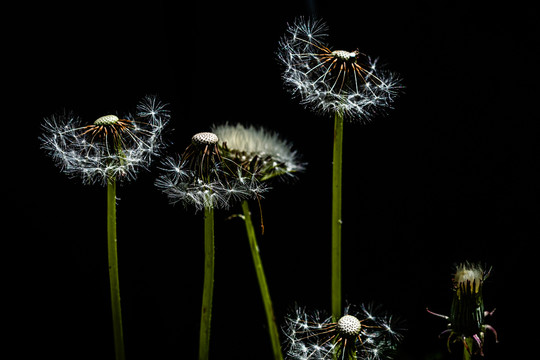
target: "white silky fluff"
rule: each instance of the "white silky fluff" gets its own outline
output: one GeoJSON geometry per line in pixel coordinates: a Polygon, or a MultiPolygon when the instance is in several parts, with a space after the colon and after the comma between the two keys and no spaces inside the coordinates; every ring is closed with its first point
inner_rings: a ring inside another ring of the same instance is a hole
{"type": "Polygon", "coordinates": [[[333,114],[339,112],[345,115],[350,120],[368,121],[373,115],[391,107],[399,89],[402,88],[399,78],[393,73],[379,69],[376,59],[363,55],[364,66],[366,71],[364,75],[349,75],[349,86],[337,87],[334,81],[330,81],[329,75],[333,61],[323,61],[319,54],[325,53],[324,48],[329,49],[325,41],[327,37],[327,27],[325,23],[319,20],[301,17],[288,27],[286,35],[279,41],[278,58],[283,66],[282,78],[287,89],[292,95],[300,97],[300,103],[317,112],[333,114]]]}
{"type": "Polygon", "coordinates": [[[240,152],[244,152],[249,156],[260,156],[258,157],[270,156],[273,160],[284,164],[289,175],[295,172],[304,170],[304,165],[300,160],[297,151],[293,150],[291,143],[281,138],[279,134],[268,130],[262,127],[256,127],[252,125],[246,126],[242,124],[231,125],[227,123],[222,125],[213,125],[212,132],[216,134],[222,143],[226,144],[229,149],[240,152]]]}
{"type": "Polygon", "coordinates": [[[372,306],[362,305],[359,311],[352,311],[348,306],[345,310],[345,314],[341,319],[348,316],[356,318],[361,325],[359,334],[354,336],[342,333],[339,328],[339,323],[333,323],[332,318],[323,316],[321,312],[308,312],[303,308],[297,308],[293,314],[286,318],[286,324],[284,331],[286,338],[286,354],[289,359],[302,360],[342,359],[373,360],[387,360],[391,358],[394,351],[402,336],[395,328],[395,322],[391,315],[378,313],[381,312],[372,306]]]}
{"type": "Polygon", "coordinates": [[[205,208],[224,209],[228,209],[232,204],[244,200],[260,198],[267,188],[254,179],[247,177],[239,176],[237,172],[227,173],[222,169],[222,164],[216,164],[208,171],[211,175],[211,179],[202,179],[197,170],[189,168],[189,163],[180,156],[175,157],[168,157],[163,160],[161,170],[163,171],[162,175],[157,178],[155,183],[156,187],[166,194],[171,204],[181,202],[186,208],[193,207],[196,212],[204,210],[205,208]]]}
{"type": "MultiPolygon", "coordinates": [[[[70,113],[65,113],[51,116],[45,119],[42,125],[41,146],[66,175],[73,177],[80,177],[84,183],[96,183],[106,184],[109,179],[124,180],[134,180],[139,170],[147,168],[151,161],[153,156],[159,153],[164,147],[162,133],[170,117],[165,105],[152,96],[146,96],[137,106],[136,119],[128,115],[124,117],[132,122],[132,127],[123,134],[121,151],[111,152],[107,145],[94,140],[89,136],[85,136],[85,129],[88,124],[70,113]]],[[[117,119],[116,115],[108,115],[106,120],[117,119]]]]}

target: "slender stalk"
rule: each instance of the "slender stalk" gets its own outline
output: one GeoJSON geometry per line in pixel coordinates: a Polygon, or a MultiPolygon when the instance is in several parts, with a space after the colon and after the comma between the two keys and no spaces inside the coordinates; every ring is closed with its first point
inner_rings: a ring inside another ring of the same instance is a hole
{"type": "Polygon", "coordinates": [[[266,314],[268,329],[271,341],[274,357],[275,360],[283,360],[279,338],[279,334],[275,319],[272,303],[262,263],[259,252],[256,236],[251,218],[248,202],[245,199],[242,203],[242,207],[244,215],[244,219],[252,256],[260,289],[266,314]]]}
{"type": "Polygon", "coordinates": [[[335,322],[342,315],[341,264],[341,237],[342,215],[342,155],[343,133],[343,125],[344,121],[343,116],[340,112],[336,112],[335,117],[333,157],[332,195],[332,285],[331,289],[332,309],[332,315],[335,322]]]}
{"type": "Polygon", "coordinates": [[[199,360],[205,360],[209,358],[210,336],[213,294],[214,276],[214,212],[213,207],[209,206],[204,209],[204,247],[205,257],[204,274],[203,297],[202,302],[199,347],[199,360]]]}
{"type": "Polygon", "coordinates": [[[467,346],[464,345],[463,348],[463,360],[471,360],[472,358],[471,351],[472,353],[473,345],[473,341],[474,341],[472,337],[467,337],[465,340],[467,346]]]}
{"type": "Polygon", "coordinates": [[[125,355],[122,324],[121,305],[118,269],[117,244],[116,219],[116,180],[109,178],[107,185],[107,218],[108,240],[108,255],[109,271],[111,298],[112,314],[114,339],[116,360],[125,360],[125,355]]]}

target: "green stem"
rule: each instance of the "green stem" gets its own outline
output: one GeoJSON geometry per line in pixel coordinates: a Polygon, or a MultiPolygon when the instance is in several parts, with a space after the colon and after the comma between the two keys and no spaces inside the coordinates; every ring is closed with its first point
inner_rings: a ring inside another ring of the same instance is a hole
{"type": "Polygon", "coordinates": [[[340,112],[336,112],[335,117],[333,157],[332,195],[332,285],[331,289],[332,309],[332,315],[335,322],[342,314],[341,283],[341,237],[342,215],[342,155],[343,133],[343,125],[344,121],[343,116],[340,112]]]}
{"type": "Polygon", "coordinates": [[[473,347],[473,341],[474,341],[472,337],[468,337],[465,339],[466,347],[464,343],[463,349],[463,360],[470,360],[472,359],[472,355],[471,355],[473,347]]]}
{"type": "Polygon", "coordinates": [[[205,257],[204,274],[203,297],[202,301],[199,348],[199,360],[207,360],[209,356],[211,319],[212,311],[213,288],[214,282],[214,209],[210,206],[205,208],[204,213],[204,247],[205,257]]]}
{"type": "Polygon", "coordinates": [[[116,360],[121,360],[125,359],[123,334],[122,325],[121,304],[119,282],[118,268],[117,245],[116,218],[116,180],[109,178],[107,185],[107,219],[108,241],[108,253],[109,271],[111,298],[112,314],[114,339],[116,360]]]}
{"type": "Polygon", "coordinates": [[[257,242],[256,236],[251,218],[248,202],[244,200],[242,203],[242,207],[244,215],[244,219],[252,256],[261,293],[266,314],[268,329],[271,341],[274,357],[275,360],[283,360],[279,338],[279,334],[275,319],[274,313],[268,287],[266,280],[257,242]]]}

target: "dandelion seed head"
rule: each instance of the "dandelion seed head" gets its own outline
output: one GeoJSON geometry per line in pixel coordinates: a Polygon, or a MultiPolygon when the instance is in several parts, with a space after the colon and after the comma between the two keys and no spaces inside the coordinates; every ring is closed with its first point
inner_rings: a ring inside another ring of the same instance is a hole
{"type": "Polygon", "coordinates": [[[197,212],[206,208],[227,209],[234,203],[242,200],[258,198],[268,189],[253,177],[248,177],[238,171],[238,166],[232,162],[225,162],[217,145],[218,138],[214,133],[206,132],[195,134],[192,138],[192,144],[187,147],[183,154],[177,157],[169,157],[163,161],[161,168],[163,173],[156,181],[156,186],[166,194],[172,204],[180,202],[187,207],[193,207],[197,212]]]}
{"type": "Polygon", "coordinates": [[[97,183],[105,184],[111,179],[122,181],[127,181],[135,179],[140,170],[147,169],[153,158],[165,147],[162,136],[163,131],[169,121],[169,114],[165,107],[156,97],[148,96],[140,101],[136,108],[146,110],[138,113],[136,118],[129,115],[121,117],[114,115],[107,115],[100,117],[90,124],[69,112],[53,115],[44,119],[40,139],[42,147],[64,173],[71,177],[80,177],[84,183],[92,184],[97,183]]]}
{"type": "Polygon", "coordinates": [[[106,115],[100,117],[94,121],[94,125],[101,126],[105,126],[112,125],[118,122],[119,120],[119,118],[115,115],[106,115]]]}
{"type": "Polygon", "coordinates": [[[300,98],[301,104],[317,112],[333,114],[338,111],[351,120],[367,121],[373,116],[390,108],[401,87],[399,78],[394,74],[387,71],[378,69],[377,60],[365,55],[359,51],[333,50],[326,44],[327,28],[323,21],[306,18],[299,18],[289,27],[279,43],[278,58],[283,66],[282,78],[286,87],[292,95],[300,98]]]}
{"type": "Polygon", "coordinates": [[[332,51],[331,54],[333,57],[344,61],[348,61],[357,57],[358,53],[357,51],[351,52],[346,51],[342,50],[335,50],[337,51],[332,51]]]}
{"type": "Polygon", "coordinates": [[[196,134],[192,137],[192,141],[194,144],[203,145],[212,145],[217,144],[219,140],[217,135],[213,133],[209,132],[202,132],[196,134]]]}
{"type": "Polygon", "coordinates": [[[235,125],[231,125],[227,123],[222,125],[213,125],[212,130],[220,139],[224,156],[241,165],[244,170],[252,174],[257,178],[262,181],[278,176],[282,179],[286,177],[291,178],[297,173],[304,170],[305,164],[300,161],[300,156],[293,148],[291,143],[283,139],[275,132],[270,131],[262,127],[246,126],[239,123],[235,125]]]}
{"type": "MultiPolygon", "coordinates": [[[[303,308],[297,309],[295,316],[286,319],[285,333],[287,338],[286,347],[287,355],[293,359],[340,359],[353,358],[362,360],[373,359],[389,359],[401,339],[400,336],[390,335],[388,329],[392,328],[388,316],[373,316],[377,321],[365,317],[363,311],[357,312],[348,307],[343,315],[337,322],[333,322],[332,317],[326,317],[320,312],[309,313],[303,308]],[[388,327],[380,326],[385,323],[388,323],[388,327]]],[[[393,333],[397,334],[396,330],[392,329],[393,333]]]]}
{"type": "Polygon", "coordinates": [[[356,336],[360,333],[361,329],[361,322],[355,317],[351,315],[345,315],[338,320],[337,325],[337,331],[345,336],[350,337],[356,336]]]}

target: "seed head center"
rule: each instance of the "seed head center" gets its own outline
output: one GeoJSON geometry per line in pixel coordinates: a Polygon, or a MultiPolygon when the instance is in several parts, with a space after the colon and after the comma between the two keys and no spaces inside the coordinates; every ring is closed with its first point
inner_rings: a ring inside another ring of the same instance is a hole
{"type": "Polygon", "coordinates": [[[356,317],[349,315],[345,315],[338,320],[337,325],[337,331],[342,335],[348,337],[353,337],[359,335],[361,330],[361,323],[356,317]]]}
{"type": "Polygon", "coordinates": [[[94,121],[94,125],[99,126],[105,126],[112,125],[116,124],[119,120],[119,118],[117,116],[113,115],[107,115],[100,117],[94,121]]]}
{"type": "Polygon", "coordinates": [[[208,132],[202,132],[196,134],[192,137],[192,141],[194,144],[201,145],[212,145],[217,144],[219,139],[218,138],[214,133],[208,132]]]}
{"type": "Polygon", "coordinates": [[[346,61],[353,59],[356,59],[358,53],[357,51],[351,52],[346,51],[342,50],[336,50],[331,53],[332,56],[336,58],[341,60],[346,61]]]}

